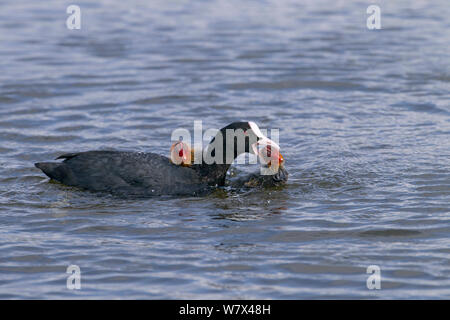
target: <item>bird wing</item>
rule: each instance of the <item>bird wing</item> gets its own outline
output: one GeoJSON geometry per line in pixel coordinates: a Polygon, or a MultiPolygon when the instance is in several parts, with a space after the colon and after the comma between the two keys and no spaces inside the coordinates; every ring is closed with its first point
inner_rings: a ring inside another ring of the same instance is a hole
{"type": "Polygon", "coordinates": [[[59,156],[58,159],[64,159],[60,166],[64,166],[64,172],[68,172],[65,176],[58,180],[66,184],[96,191],[115,191],[137,193],[142,193],[146,192],[156,194],[192,193],[190,191],[199,189],[202,184],[197,174],[193,169],[172,164],[168,158],[154,153],[123,152],[115,151],[89,151],[78,153],[69,153],[59,156]]]}

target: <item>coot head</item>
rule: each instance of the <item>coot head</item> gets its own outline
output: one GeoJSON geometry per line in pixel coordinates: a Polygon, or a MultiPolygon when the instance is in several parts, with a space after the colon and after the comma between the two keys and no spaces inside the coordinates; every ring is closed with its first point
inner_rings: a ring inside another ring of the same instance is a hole
{"type": "Polygon", "coordinates": [[[243,153],[249,153],[254,154],[260,157],[260,160],[263,160],[263,155],[261,152],[268,146],[273,149],[280,150],[280,148],[277,143],[265,136],[254,122],[234,122],[219,130],[219,131],[209,144],[206,151],[203,155],[206,159],[203,159],[207,162],[219,164],[231,164],[237,156],[243,153]]]}
{"type": "Polygon", "coordinates": [[[173,144],[170,149],[170,156],[169,158],[172,163],[177,165],[186,166],[191,166],[193,162],[194,158],[194,150],[190,148],[189,144],[186,143],[182,141],[178,141],[173,144]]]}
{"type": "MultiPolygon", "coordinates": [[[[216,135],[211,141],[203,153],[203,157],[199,168],[200,174],[205,177],[208,183],[220,185],[224,185],[226,173],[233,161],[242,153],[248,153],[257,155],[262,166],[261,175],[276,176],[276,179],[285,180],[287,175],[283,173],[284,168],[280,172],[280,168],[283,164],[283,158],[279,152],[280,148],[277,143],[265,136],[254,122],[244,122],[234,122],[219,130],[216,135]]],[[[198,159],[196,154],[196,160],[198,159]]]]}

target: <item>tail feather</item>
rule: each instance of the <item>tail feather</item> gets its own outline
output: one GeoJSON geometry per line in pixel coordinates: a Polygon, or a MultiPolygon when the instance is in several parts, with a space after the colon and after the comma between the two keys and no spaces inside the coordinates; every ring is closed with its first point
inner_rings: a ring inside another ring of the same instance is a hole
{"type": "Polygon", "coordinates": [[[36,167],[42,170],[46,175],[52,179],[59,181],[63,181],[65,176],[67,175],[66,169],[64,164],[62,163],[42,162],[40,163],[35,163],[35,167],[36,167]]]}

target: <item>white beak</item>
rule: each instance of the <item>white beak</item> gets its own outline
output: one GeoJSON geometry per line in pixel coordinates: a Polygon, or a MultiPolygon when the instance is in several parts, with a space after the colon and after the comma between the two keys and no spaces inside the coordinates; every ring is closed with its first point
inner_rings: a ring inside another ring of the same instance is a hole
{"type": "Polygon", "coordinates": [[[254,154],[258,154],[257,147],[259,145],[270,145],[280,150],[280,149],[279,145],[270,139],[263,135],[258,126],[253,122],[249,122],[249,125],[251,129],[257,137],[259,139],[256,143],[252,144],[252,147],[254,154]]]}

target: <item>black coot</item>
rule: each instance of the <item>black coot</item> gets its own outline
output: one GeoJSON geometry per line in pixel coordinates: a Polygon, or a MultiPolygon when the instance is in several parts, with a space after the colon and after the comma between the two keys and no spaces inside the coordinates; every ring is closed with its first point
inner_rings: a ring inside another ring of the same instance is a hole
{"type": "MultiPolygon", "coordinates": [[[[235,122],[221,129],[207,148],[216,148],[219,135],[223,143],[223,160],[208,164],[204,159],[201,164],[193,164],[189,166],[182,166],[174,164],[167,157],[152,153],[109,151],[93,151],[63,154],[56,159],[65,159],[61,162],[46,162],[36,163],[35,166],[40,169],[49,177],[66,185],[78,187],[93,191],[100,191],[128,195],[140,195],[144,196],[153,195],[197,195],[207,192],[215,187],[224,185],[226,174],[233,160],[242,153],[247,152],[253,153],[251,142],[278,145],[263,135],[255,123],[251,122],[235,122]],[[238,145],[237,139],[234,139],[234,146],[227,149],[225,136],[231,131],[241,129],[245,136],[245,142],[243,146],[238,145]],[[232,150],[233,155],[226,153],[232,150]]],[[[261,176],[265,186],[272,184],[277,185],[287,182],[288,174],[282,162],[275,173],[269,176],[261,176]]],[[[216,150],[209,150],[213,157],[216,150]]]]}

